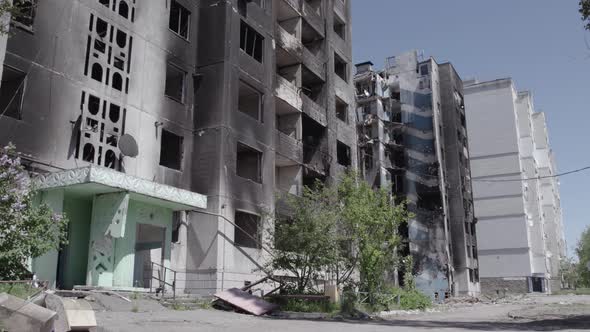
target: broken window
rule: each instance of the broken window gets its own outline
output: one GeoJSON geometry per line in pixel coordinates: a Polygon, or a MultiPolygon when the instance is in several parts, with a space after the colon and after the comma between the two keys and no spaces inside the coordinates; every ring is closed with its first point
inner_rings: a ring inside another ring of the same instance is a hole
{"type": "Polygon", "coordinates": [[[160,165],[169,168],[177,170],[181,169],[183,154],[183,137],[177,135],[169,131],[162,129],[161,138],[160,165]]]}
{"type": "Polygon", "coordinates": [[[424,64],[420,66],[419,71],[420,69],[420,74],[421,76],[425,76],[429,75],[429,68],[428,64],[424,64]]]}
{"type": "Polygon", "coordinates": [[[347,167],[351,165],[351,151],[350,147],[343,143],[339,141],[337,141],[337,160],[338,164],[342,165],[347,167]]]}
{"type": "Polygon", "coordinates": [[[347,72],[348,68],[346,61],[343,60],[338,54],[334,53],[334,73],[345,81],[347,82],[348,78],[347,72]]]}
{"type": "Polygon", "coordinates": [[[184,90],[186,73],[182,70],[176,66],[168,63],[166,69],[165,95],[181,103],[185,102],[184,101],[184,90]]]}
{"type": "Polygon", "coordinates": [[[14,4],[15,10],[18,14],[14,14],[13,20],[23,25],[28,27],[32,27],[34,22],[35,15],[37,3],[37,0],[14,0],[14,4]]]}
{"type": "Polygon", "coordinates": [[[334,15],[334,22],[333,29],[336,34],[337,35],[344,40],[346,40],[346,25],[344,21],[337,15],[334,15]]]}
{"type": "Polygon", "coordinates": [[[262,122],[262,94],[258,90],[242,81],[240,81],[239,84],[238,110],[261,122],[262,122]]]}
{"type": "Polygon", "coordinates": [[[260,63],[262,63],[263,59],[264,37],[251,27],[243,21],[241,21],[240,42],[240,49],[260,63]]]}
{"type": "Polygon", "coordinates": [[[21,120],[22,116],[22,105],[25,86],[26,73],[5,65],[4,66],[0,90],[0,114],[21,120]]]}
{"type": "Polygon", "coordinates": [[[342,121],[346,123],[348,123],[348,104],[341,100],[340,98],[336,97],[336,117],[342,121]]]}
{"type": "Polygon", "coordinates": [[[259,228],[260,226],[260,217],[257,215],[245,212],[240,211],[236,211],[234,223],[235,223],[234,232],[234,241],[235,245],[242,247],[251,248],[261,248],[260,242],[261,236],[259,228]]]}
{"type": "Polygon", "coordinates": [[[169,24],[169,29],[185,39],[189,38],[191,12],[174,0],[171,1],[169,24]]]}
{"type": "Polygon", "coordinates": [[[249,179],[253,181],[258,183],[262,183],[261,167],[262,157],[262,152],[261,152],[241,143],[238,143],[237,148],[237,153],[236,174],[243,178],[249,179]]]}

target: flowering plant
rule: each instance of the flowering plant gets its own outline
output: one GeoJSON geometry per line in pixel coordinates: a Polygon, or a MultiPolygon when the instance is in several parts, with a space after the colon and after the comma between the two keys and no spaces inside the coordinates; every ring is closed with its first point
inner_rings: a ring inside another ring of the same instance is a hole
{"type": "Polygon", "coordinates": [[[14,146],[10,144],[0,150],[0,280],[13,280],[25,278],[29,273],[26,268],[27,259],[38,257],[53,249],[57,250],[66,243],[68,222],[64,215],[54,213],[47,204],[38,203],[38,193],[33,190],[32,183],[27,172],[23,166],[14,146]]]}

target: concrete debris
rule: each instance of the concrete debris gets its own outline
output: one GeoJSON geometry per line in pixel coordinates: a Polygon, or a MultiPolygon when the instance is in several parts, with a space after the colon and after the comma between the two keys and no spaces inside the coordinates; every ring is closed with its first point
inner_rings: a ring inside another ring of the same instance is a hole
{"type": "Polygon", "coordinates": [[[55,325],[55,332],[66,331],[88,330],[89,328],[96,327],[97,325],[94,311],[88,302],[82,299],[72,298],[63,298],[54,294],[47,294],[45,300],[46,306],[57,313],[57,319],[55,325]]]}
{"type": "Polygon", "coordinates": [[[238,309],[249,313],[258,316],[268,313],[278,308],[278,306],[270,303],[262,299],[237,288],[233,288],[213,295],[218,299],[238,309]]]}
{"type": "Polygon", "coordinates": [[[57,316],[56,312],[49,310],[38,305],[4,293],[0,294],[0,324],[1,330],[5,330],[13,332],[23,331],[31,332],[35,331],[44,332],[48,332],[53,331],[54,323],[57,316]]]}

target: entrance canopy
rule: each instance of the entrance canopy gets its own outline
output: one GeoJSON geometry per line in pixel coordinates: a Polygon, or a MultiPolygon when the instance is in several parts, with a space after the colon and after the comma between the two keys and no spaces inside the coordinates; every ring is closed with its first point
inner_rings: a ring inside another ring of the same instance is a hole
{"type": "Polygon", "coordinates": [[[175,211],[190,210],[197,208],[206,209],[207,205],[207,196],[174,187],[157,183],[102,167],[89,166],[81,168],[67,170],[40,176],[35,179],[35,187],[40,190],[47,190],[63,188],[69,192],[80,196],[112,193],[119,192],[128,192],[131,199],[170,209],[175,211]]]}

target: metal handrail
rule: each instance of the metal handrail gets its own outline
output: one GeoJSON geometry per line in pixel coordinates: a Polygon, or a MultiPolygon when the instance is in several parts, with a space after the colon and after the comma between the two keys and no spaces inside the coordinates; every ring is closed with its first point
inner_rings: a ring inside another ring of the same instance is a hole
{"type": "Polygon", "coordinates": [[[159,283],[159,287],[156,290],[156,295],[161,291],[163,295],[165,291],[165,285],[172,287],[173,294],[173,298],[175,301],[176,287],[176,281],[177,271],[171,269],[155,262],[151,262],[151,267],[150,274],[151,272],[150,285],[150,293],[152,293],[152,282],[155,278],[159,283]],[[166,276],[169,269],[173,274],[173,279],[171,283],[166,281],[166,276]],[[154,266],[161,267],[158,270],[158,277],[154,276],[154,266]],[[161,275],[163,271],[163,278],[161,275]]]}

